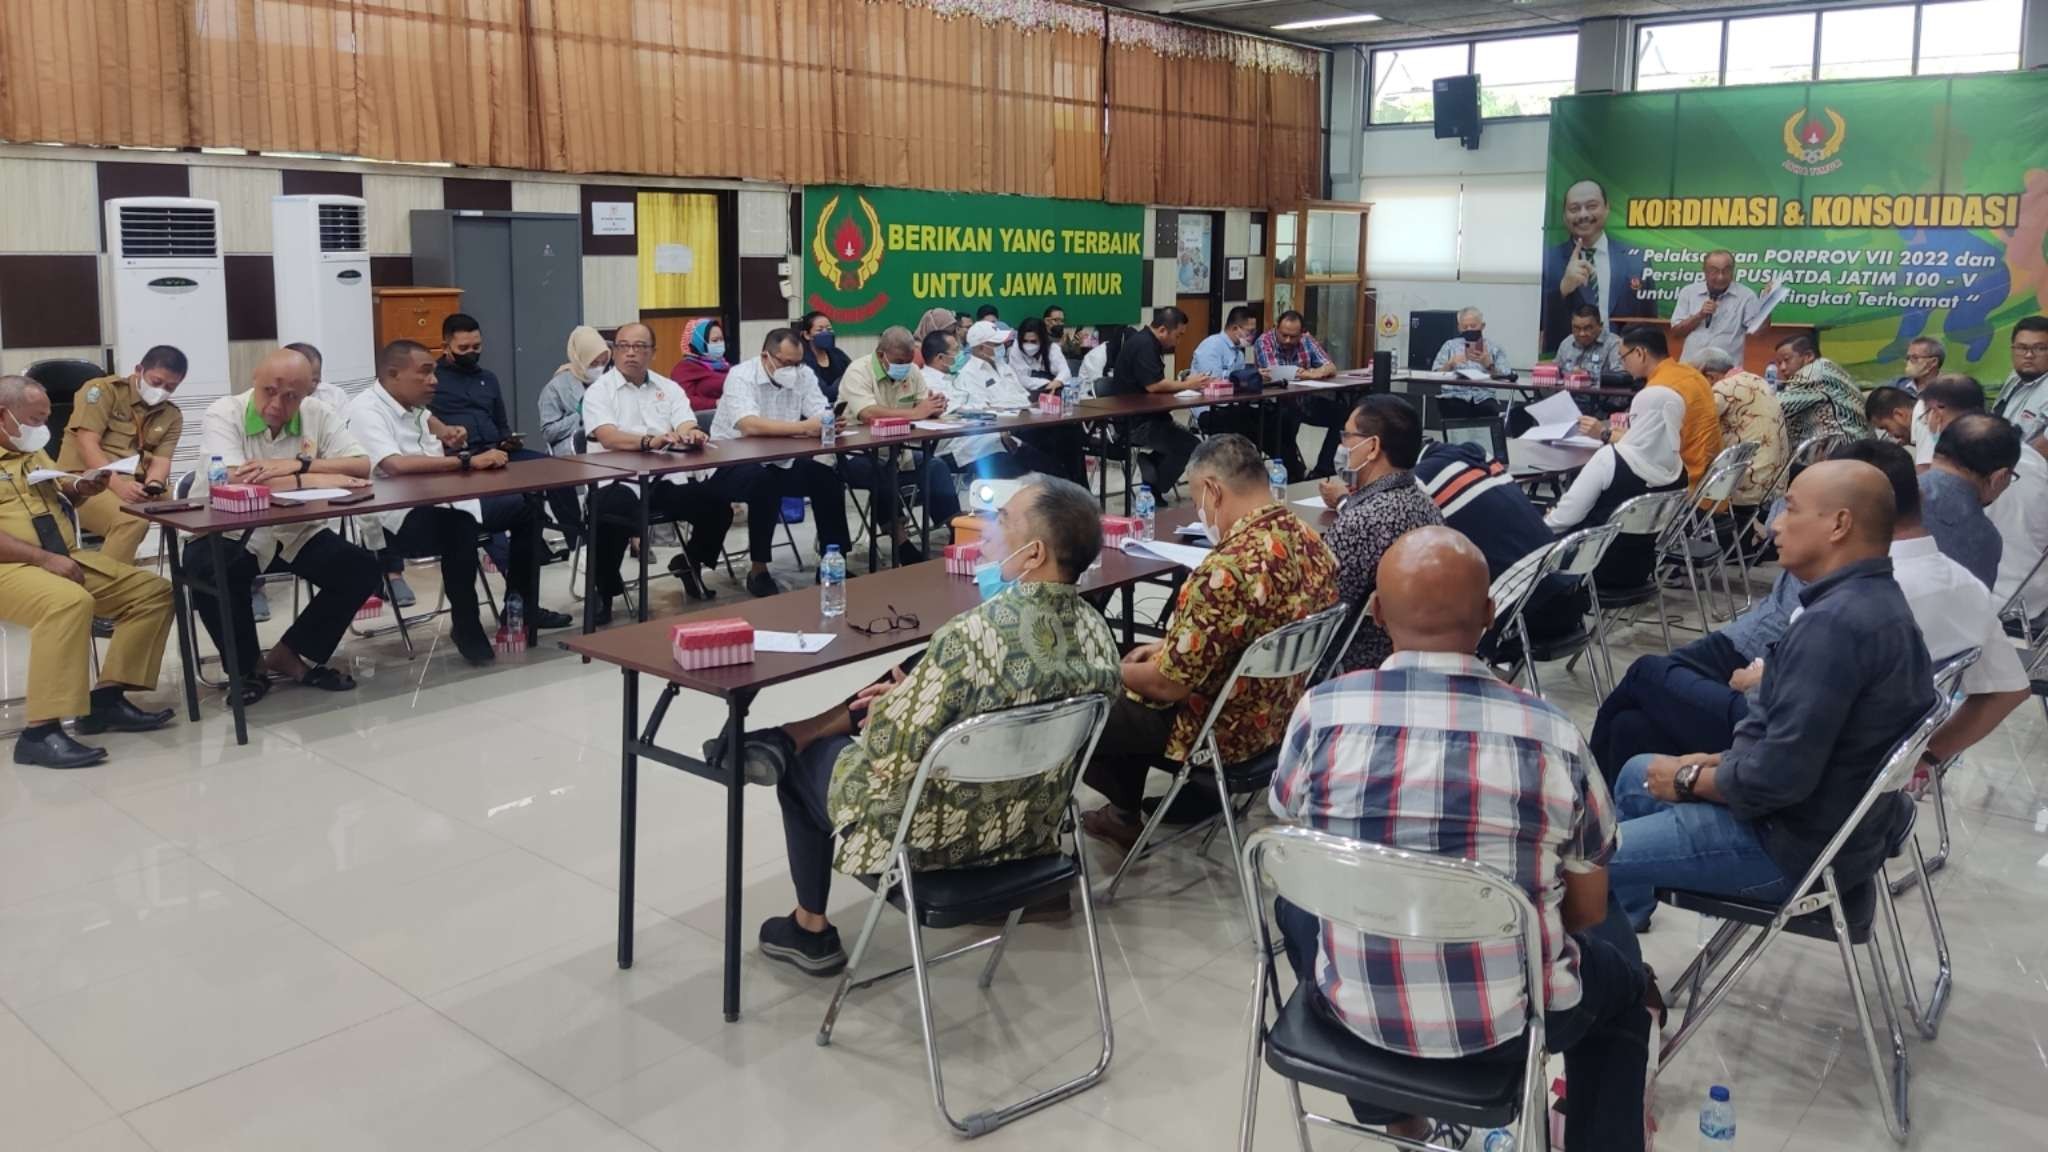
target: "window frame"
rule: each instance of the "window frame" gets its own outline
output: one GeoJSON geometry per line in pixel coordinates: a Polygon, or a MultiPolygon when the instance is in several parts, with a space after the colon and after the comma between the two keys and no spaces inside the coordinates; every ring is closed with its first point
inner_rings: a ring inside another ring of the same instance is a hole
{"type": "MultiPolygon", "coordinates": [[[[1430,120],[1379,122],[1374,117],[1375,95],[1374,80],[1377,74],[1377,57],[1383,53],[1462,45],[1466,50],[1465,75],[1476,71],[1476,52],[1478,44],[1569,36],[1577,40],[1580,30],[1576,23],[1551,28],[1522,29],[1480,36],[1450,37],[1358,45],[1365,57],[1366,95],[1366,130],[1415,128],[1430,125],[1430,120]]],[[[1513,123],[1548,119],[1549,113],[1542,113],[1487,117],[1482,111],[1481,123],[1513,123]]],[[[1576,69],[1571,79],[1573,90],[1563,95],[1576,95],[1576,69]]]]}
{"type": "MultiPolygon", "coordinates": [[[[1642,33],[1656,27],[1683,24],[1716,23],[1720,25],[1720,58],[1714,88],[1727,88],[1729,23],[1749,18],[1810,13],[1815,17],[1807,79],[1780,83],[1819,83],[1825,19],[1828,15],[1872,9],[1895,8],[1909,3],[1913,11],[1911,69],[1906,73],[1866,79],[1990,73],[1926,73],[1922,71],[1923,30],[1926,10],[1960,0],[1872,0],[1856,4],[1776,7],[1765,6],[1728,11],[1718,15],[1691,13],[1632,21],[1628,91],[1662,91],[1683,89],[1644,89],[1640,87],[1642,33]]],[[[2016,58],[2014,71],[2022,70],[2016,58]]],[[[2021,24],[2024,31],[2024,5],[2021,24]]]]}

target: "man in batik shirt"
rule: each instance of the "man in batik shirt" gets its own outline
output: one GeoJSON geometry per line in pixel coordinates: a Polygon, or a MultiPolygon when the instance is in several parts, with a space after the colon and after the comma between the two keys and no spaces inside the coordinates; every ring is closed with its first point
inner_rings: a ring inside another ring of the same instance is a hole
{"type": "Polygon", "coordinates": [[[1818,434],[1844,434],[1861,439],[1871,433],[1864,414],[1861,394],[1853,378],[1837,363],[1820,355],[1813,337],[1802,334],[1788,337],[1778,345],[1776,357],[1781,379],[1779,402],[1785,419],[1787,440],[1794,446],[1818,434]]]}

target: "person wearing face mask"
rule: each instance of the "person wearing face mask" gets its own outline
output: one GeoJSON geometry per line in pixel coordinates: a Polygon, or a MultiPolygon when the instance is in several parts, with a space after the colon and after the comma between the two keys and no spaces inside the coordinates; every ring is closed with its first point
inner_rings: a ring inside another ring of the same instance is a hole
{"type": "Polygon", "coordinates": [[[134,475],[108,474],[103,489],[76,506],[79,524],[102,539],[101,552],[124,565],[132,562],[149,524],[122,511],[120,506],[163,497],[183,425],[182,413],[170,399],[188,371],[186,354],[173,346],[150,347],[129,376],[108,376],[88,381],[78,392],[56,466],[70,473],[80,473],[139,455],[134,475]]]}
{"type": "MultiPolygon", "coordinates": [[[[498,379],[491,370],[479,366],[484,342],[477,320],[457,312],[443,321],[444,354],[435,367],[436,385],[429,403],[431,414],[443,424],[466,434],[466,439],[450,445],[451,452],[465,448],[473,452],[501,449],[512,462],[542,459],[547,454],[514,441],[517,432],[508,414],[498,379]]],[[[558,528],[566,536],[581,517],[575,488],[562,488],[542,493],[558,528]]],[[[486,550],[500,571],[507,571],[511,564],[509,538],[503,532],[492,536],[486,550]]],[[[410,597],[410,589],[400,594],[401,605],[410,597]]]]}
{"type": "MultiPolygon", "coordinates": [[[[826,912],[832,873],[873,874],[882,868],[922,758],[937,736],[961,720],[1003,709],[1086,694],[1121,695],[1115,641],[1099,612],[1082,598],[1075,584],[1093,563],[1101,546],[1100,510],[1086,490],[1056,478],[1042,477],[1022,486],[1000,507],[984,538],[986,600],[935,630],[925,651],[847,699],[811,718],[746,734],[744,769],[749,782],[777,787],[796,901],[793,912],[764,921],[759,936],[762,953],[817,977],[838,973],[847,962],[844,947],[826,912]]],[[[913,829],[908,842],[917,869],[962,868],[1042,855],[1055,849],[1077,765],[1062,779],[1020,790],[1012,784],[983,787],[933,778],[919,802],[945,815],[913,829]]],[[[704,748],[710,762],[723,762],[724,736],[704,748]]]]}
{"type": "MultiPolygon", "coordinates": [[[[1189,462],[1189,493],[1214,545],[1183,583],[1162,640],[1131,649],[1121,667],[1125,692],[1112,700],[1112,712],[1084,778],[1109,801],[1082,818],[1087,834],[1128,851],[1142,831],[1145,782],[1154,764],[1188,758],[1214,701],[1244,650],[1270,631],[1332,606],[1338,599],[1337,562],[1326,544],[1291,510],[1272,500],[1264,461],[1256,446],[1242,436],[1225,435],[1202,440],[1189,462]]],[[[1303,685],[1302,680],[1263,679],[1240,682],[1218,716],[1212,734],[1225,764],[1238,764],[1277,745],[1303,685]]],[[[1213,789],[1186,788],[1163,820],[1178,822],[1204,818],[1218,811],[1213,789]]]]}
{"type": "Polygon", "coordinates": [[[556,371],[542,391],[539,401],[543,437],[552,456],[569,456],[578,452],[577,437],[582,431],[582,407],[586,391],[611,363],[610,347],[596,329],[584,324],[571,330],[567,344],[567,359],[556,371]]]}
{"type": "Polygon", "coordinates": [[[1060,305],[1050,305],[1043,312],[1041,316],[1048,343],[1059,350],[1065,360],[1070,363],[1078,361],[1085,351],[1078,342],[1078,333],[1070,331],[1067,326],[1064,310],[1060,305]]]}
{"type": "Polygon", "coordinates": [[[723,392],[724,379],[731,366],[726,358],[728,347],[723,326],[715,317],[699,317],[690,322],[684,332],[685,356],[674,365],[671,377],[683,390],[694,411],[714,410],[723,392]]]}
{"type": "MultiPolygon", "coordinates": [[[[1369,395],[1356,405],[1346,423],[1341,451],[1346,479],[1323,481],[1319,489],[1324,502],[1338,511],[1337,521],[1324,538],[1337,561],[1339,596],[1356,610],[1370,599],[1375,589],[1380,562],[1394,542],[1411,530],[1446,522],[1436,505],[1417,483],[1414,469],[1422,447],[1421,419],[1409,402],[1397,395],[1369,395]]],[[[1361,623],[1340,665],[1345,672],[1377,668],[1392,650],[1391,640],[1378,622],[1368,617],[1361,623]]]]}
{"type": "Polygon", "coordinates": [[[796,329],[804,345],[802,363],[811,370],[826,401],[836,404],[841,380],[851,361],[847,354],[837,348],[836,337],[830,318],[821,312],[812,311],[797,322],[796,329]]]}
{"type": "Polygon", "coordinates": [[[50,400],[40,385],[22,376],[0,376],[0,620],[29,630],[29,665],[25,712],[27,724],[14,743],[14,763],[64,770],[104,762],[108,751],[80,743],[65,732],[61,721],[75,716],[79,733],[142,732],[162,727],[173,719],[175,710],[143,711],[125,698],[129,690],[154,690],[172,622],[171,588],[166,580],[98,552],[79,552],[61,501],[85,502],[104,491],[100,483],[70,478],[30,483],[31,471],[56,467],[48,457],[50,400]],[[88,690],[91,631],[95,616],[116,622],[97,683],[88,690]]]}
{"type": "MultiPolygon", "coordinates": [[[[718,441],[750,437],[808,438],[813,445],[820,443],[822,420],[832,408],[823,394],[797,333],[785,327],[767,333],[760,355],[732,368],[712,423],[711,440],[718,441]]],[[[843,556],[851,552],[844,484],[827,456],[719,468],[713,483],[724,500],[747,504],[750,571],[745,587],[755,596],[771,596],[781,590],[768,571],[783,497],[807,497],[816,520],[819,555],[828,546],[838,545],[843,556]]]]}
{"type": "MultiPolygon", "coordinates": [[[[954,387],[970,410],[991,411],[1029,408],[1038,393],[1055,386],[1054,382],[1020,373],[1007,352],[1020,335],[991,320],[978,320],[969,330],[954,387]]],[[[1083,436],[1078,424],[1002,434],[1004,448],[1023,461],[1028,470],[1044,472],[1080,483],[1084,481],[1083,436]]],[[[1044,351],[1041,333],[1040,354],[1044,351]]]]}
{"type": "MultiPolygon", "coordinates": [[[[995,434],[950,437],[938,443],[936,457],[954,474],[968,474],[982,478],[1014,478],[1034,471],[1006,446],[1004,436],[995,434]]],[[[977,400],[958,386],[959,371],[967,357],[950,330],[941,327],[924,337],[920,350],[924,366],[921,371],[928,393],[947,402],[945,412],[954,413],[972,408],[977,400]]]]}
{"type": "Polygon", "coordinates": [[[1056,387],[1062,387],[1071,377],[1068,361],[1056,338],[1052,337],[1043,320],[1031,316],[1021,323],[1009,348],[1009,364],[1021,379],[1034,382],[1047,382],[1056,387]]]}
{"type": "MultiPolygon", "coordinates": [[[[865,425],[882,418],[929,420],[945,412],[947,398],[928,389],[924,373],[912,363],[917,349],[910,330],[895,325],[881,332],[875,353],[851,364],[841,381],[840,404],[846,419],[865,425]]],[[[945,459],[921,446],[913,449],[893,449],[875,457],[863,452],[842,457],[840,468],[849,481],[869,490],[875,522],[890,529],[897,564],[922,562],[924,555],[910,542],[907,520],[898,514],[899,489],[920,466],[924,469],[924,485],[934,526],[947,524],[961,509],[945,459]]]]}
{"type": "MultiPolygon", "coordinates": [[[[1485,318],[1478,308],[1466,307],[1457,314],[1458,333],[1439,348],[1432,365],[1434,372],[1449,372],[1464,368],[1475,368],[1496,379],[1508,376],[1510,369],[1505,349],[1485,335],[1485,318]]],[[[1439,388],[1439,405],[1445,415],[1455,417],[1498,415],[1501,407],[1493,389],[1474,385],[1444,384],[1439,388]]]]}
{"type": "MultiPolygon", "coordinates": [[[[1238,306],[1227,312],[1222,330],[1200,341],[1192,358],[1191,369],[1195,375],[1228,381],[1234,373],[1251,365],[1248,360],[1258,332],[1257,315],[1248,307],[1238,306]]],[[[1224,405],[1205,410],[1199,417],[1200,426],[1208,436],[1234,432],[1260,442],[1266,416],[1264,405],[1224,405]]],[[[1280,427],[1281,456],[1290,483],[1298,482],[1308,474],[1297,445],[1302,416],[1296,404],[1273,405],[1280,427]]],[[[1262,378],[1269,375],[1260,364],[1262,378]]]]}

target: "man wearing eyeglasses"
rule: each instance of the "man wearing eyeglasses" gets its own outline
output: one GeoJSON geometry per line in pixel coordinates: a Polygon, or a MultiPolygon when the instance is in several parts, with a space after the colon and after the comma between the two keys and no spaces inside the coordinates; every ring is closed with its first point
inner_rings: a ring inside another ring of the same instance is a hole
{"type": "Polygon", "coordinates": [[[2021,319],[2014,326],[2010,348],[2013,371],[2001,387],[1994,413],[2020,428],[2022,442],[2048,455],[2048,317],[2033,316],[2021,319]]]}
{"type": "MultiPolygon", "coordinates": [[[[611,365],[585,392],[582,405],[584,427],[591,444],[613,451],[650,451],[699,446],[707,440],[681,387],[648,367],[655,347],[650,327],[633,322],[616,330],[611,365]]],[[[675,473],[659,478],[649,493],[649,514],[688,523],[690,531],[681,566],[676,568],[693,598],[711,597],[699,571],[720,562],[732,516],[731,503],[698,473],[675,473]]],[[[630,529],[625,522],[637,519],[638,486],[619,481],[599,487],[591,499],[593,570],[599,598],[593,620],[599,627],[611,619],[612,599],[625,590],[620,572],[630,529]]]]}
{"type": "MultiPolygon", "coordinates": [[[[932,742],[956,722],[1003,709],[1091,693],[1117,694],[1122,687],[1114,639],[1098,611],[1083,600],[1075,583],[1095,561],[1101,545],[1100,509],[1085,488],[1043,475],[1005,500],[984,538],[983,560],[997,568],[996,591],[983,603],[935,630],[926,652],[816,717],[746,735],[745,774],[750,782],[777,786],[796,900],[793,912],[762,923],[761,952],[818,977],[838,973],[847,961],[838,933],[825,915],[838,832],[837,870],[860,876],[886,868],[911,785],[932,742]]],[[[917,802],[926,818],[914,821],[906,842],[919,869],[955,868],[1043,856],[1055,850],[1078,764],[1059,776],[985,785],[931,779],[917,802]]],[[[852,626],[874,632],[918,628],[917,619],[891,608],[887,614],[852,626]]],[[[723,762],[723,737],[705,746],[706,760],[723,762]]]]}
{"type": "MultiPolygon", "coordinates": [[[[780,327],[768,333],[759,356],[731,368],[714,417],[710,439],[720,441],[751,437],[809,438],[814,444],[820,441],[823,421],[832,410],[794,330],[780,327]]],[[[835,544],[844,554],[850,551],[844,484],[826,456],[739,465],[720,469],[715,480],[725,500],[747,504],[750,570],[745,587],[756,597],[772,596],[782,590],[768,572],[783,497],[807,497],[812,505],[820,552],[835,544]]]]}

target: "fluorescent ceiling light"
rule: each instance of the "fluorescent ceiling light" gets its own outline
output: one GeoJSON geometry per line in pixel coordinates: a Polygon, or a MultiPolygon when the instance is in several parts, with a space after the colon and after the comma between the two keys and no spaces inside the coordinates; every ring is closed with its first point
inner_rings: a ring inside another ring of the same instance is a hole
{"type": "Polygon", "coordinates": [[[1315,19],[1293,22],[1272,26],[1273,31],[1302,31],[1381,21],[1381,16],[1367,13],[1339,17],[1315,19]]]}

